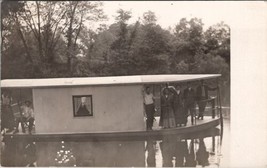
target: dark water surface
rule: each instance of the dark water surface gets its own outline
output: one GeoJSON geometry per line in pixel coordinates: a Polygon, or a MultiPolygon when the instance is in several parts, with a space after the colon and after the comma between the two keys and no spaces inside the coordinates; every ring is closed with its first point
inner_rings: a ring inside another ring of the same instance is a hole
{"type": "Polygon", "coordinates": [[[205,166],[212,167],[227,166],[228,162],[229,126],[229,120],[225,120],[224,125],[223,134],[213,135],[209,137],[199,137],[192,139],[182,139],[178,136],[169,136],[159,140],[150,139],[134,141],[112,141],[66,142],[62,141],[58,142],[29,142],[10,144],[7,142],[2,144],[1,162],[2,166],[77,166],[110,167],[151,167],[200,167],[205,166]]]}

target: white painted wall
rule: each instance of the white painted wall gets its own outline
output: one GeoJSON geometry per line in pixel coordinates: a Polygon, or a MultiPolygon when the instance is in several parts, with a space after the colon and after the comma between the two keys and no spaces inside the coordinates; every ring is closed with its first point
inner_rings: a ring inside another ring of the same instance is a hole
{"type": "Polygon", "coordinates": [[[84,87],[62,88],[39,88],[33,89],[33,96],[34,104],[36,133],[68,133],[99,132],[130,131],[145,130],[145,126],[143,110],[142,85],[131,85],[119,86],[113,85],[115,86],[92,86],[84,87]],[[73,107],[72,96],[74,95],[92,95],[93,99],[93,116],[89,117],[73,117],[73,107]]]}

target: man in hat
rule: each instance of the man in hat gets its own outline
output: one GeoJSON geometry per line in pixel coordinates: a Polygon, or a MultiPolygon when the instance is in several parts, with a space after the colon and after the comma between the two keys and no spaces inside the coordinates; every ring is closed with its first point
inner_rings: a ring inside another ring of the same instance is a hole
{"type": "Polygon", "coordinates": [[[186,113],[188,114],[188,111],[191,116],[191,122],[193,126],[194,123],[194,119],[196,114],[195,113],[195,100],[196,102],[195,92],[193,88],[191,87],[189,82],[187,82],[187,87],[184,91],[183,95],[184,101],[184,108],[186,113]]]}
{"type": "Polygon", "coordinates": [[[216,87],[213,88],[208,86],[209,85],[204,84],[204,80],[200,80],[200,84],[197,88],[196,95],[197,102],[199,109],[198,119],[202,119],[203,121],[203,116],[207,102],[208,98],[209,98],[208,93],[208,91],[214,91],[218,88],[216,87]]]}

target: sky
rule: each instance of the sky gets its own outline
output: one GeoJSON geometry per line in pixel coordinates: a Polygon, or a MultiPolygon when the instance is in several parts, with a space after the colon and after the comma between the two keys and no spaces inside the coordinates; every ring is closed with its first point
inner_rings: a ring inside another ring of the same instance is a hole
{"type": "Polygon", "coordinates": [[[149,11],[149,10],[155,13],[158,19],[157,23],[166,29],[169,27],[174,27],[180,20],[180,19],[185,17],[189,19],[195,17],[200,18],[204,24],[204,29],[207,29],[208,27],[221,22],[222,21],[229,25],[232,21],[232,15],[229,15],[229,13],[233,12],[234,8],[237,4],[229,2],[221,2],[217,1],[213,2],[209,2],[201,1],[202,2],[194,1],[136,1],[103,1],[103,8],[105,13],[110,20],[105,23],[109,24],[114,23],[114,16],[116,16],[116,11],[119,9],[130,10],[132,13],[132,17],[129,21],[129,23],[134,23],[138,18],[138,17],[142,18],[143,13],[149,11]]]}

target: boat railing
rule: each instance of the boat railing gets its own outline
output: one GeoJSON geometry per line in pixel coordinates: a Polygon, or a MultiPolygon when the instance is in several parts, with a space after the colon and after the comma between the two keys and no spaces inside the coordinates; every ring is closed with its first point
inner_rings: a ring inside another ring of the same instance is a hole
{"type": "MultiPolygon", "coordinates": [[[[210,98],[199,101],[197,102],[206,102],[208,106],[209,103],[210,105],[210,107],[206,107],[206,109],[204,113],[204,116],[208,114],[209,115],[211,114],[212,119],[215,119],[217,116],[217,118],[221,118],[222,117],[220,105],[218,101],[218,97],[210,97],[210,98]],[[209,110],[211,111],[208,111],[209,110]]],[[[196,110],[198,113],[199,108],[198,105],[196,110]]],[[[196,126],[198,124],[196,120],[195,122],[196,126]]]]}
{"type": "MultiPolygon", "coordinates": [[[[211,97],[211,98],[203,100],[197,101],[200,102],[206,102],[208,105],[208,103],[211,104],[211,110],[212,118],[215,118],[217,114],[218,118],[220,116],[219,111],[219,107],[220,106],[216,105],[216,101],[217,97],[211,97]]],[[[199,107],[198,108],[199,110],[199,107]]]]}
{"type": "MultiPolygon", "coordinates": [[[[207,102],[207,105],[209,102],[211,106],[210,110],[211,108],[211,113],[212,119],[216,119],[214,118],[216,117],[220,118],[221,122],[222,127],[223,126],[222,119],[223,121],[222,109],[220,101],[220,96],[216,97],[218,96],[214,97],[210,97],[209,99],[202,100],[199,102],[203,101],[201,102],[207,102]]],[[[205,116],[205,111],[204,114],[205,116]]]]}

